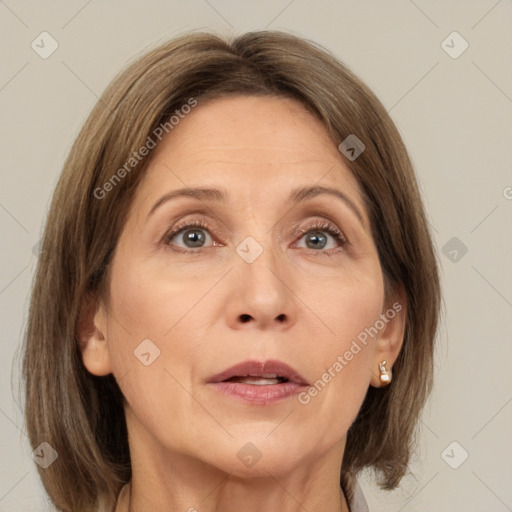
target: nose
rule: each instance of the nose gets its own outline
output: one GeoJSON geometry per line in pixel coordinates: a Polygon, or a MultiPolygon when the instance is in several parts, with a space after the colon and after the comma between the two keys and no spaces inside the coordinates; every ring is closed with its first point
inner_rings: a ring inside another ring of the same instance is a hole
{"type": "Polygon", "coordinates": [[[292,273],[283,256],[279,255],[277,250],[273,251],[269,248],[265,248],[261,254],[253,261],[249,263],[237,255],[235,259],[235,268],[230,273],[231,293],[225,309],[226,321],[232,329],[287,330],[296,322],[297,312],[297,299],[293,291],[294,286],[292,273]]]}

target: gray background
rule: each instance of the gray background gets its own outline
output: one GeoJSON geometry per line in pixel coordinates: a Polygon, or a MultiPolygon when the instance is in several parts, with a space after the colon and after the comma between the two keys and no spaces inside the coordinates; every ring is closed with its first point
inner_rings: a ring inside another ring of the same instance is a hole
{"type": "Polygon", "coordinates": [[[259,28],[284,29],[312,39],[329,48],[376,92],[401,131],[418,173],[441,262],[446,315],[440,332],[435,390],[423,417],[418,454],[400,489],[392,493],[380,492],[368,474],[360,480],[372,511],[512,511],[512,314],[512,146],[512,2],[508,0],[456,1],[396,0],[385,2],[354,1],[262,0],[257,2],[226,0],[111,1],[81,0],[47,2],[0,0],[0,113],[1,117],[0,192],[1,262],[0,266],[1,364],[0,413],[0,512],[47,510],[25,434],[21,410],[17,400],[18,372],[10,373],[26,320],[28,295],[37,257],[37,246],[51,194],[72,141],[98,97],[116,73],[148,47],[185,31],[203,29],[227,33],[259,28]],[[58,49],[45,60],[30,46],[33,41],[48,52],[51,40],[39,35],[45,30],[58,42],[58,49]],[[469,47],[456,58],[466,40],[469,47]],[[463,39],[448,35],[456,30],[463,39]]]}

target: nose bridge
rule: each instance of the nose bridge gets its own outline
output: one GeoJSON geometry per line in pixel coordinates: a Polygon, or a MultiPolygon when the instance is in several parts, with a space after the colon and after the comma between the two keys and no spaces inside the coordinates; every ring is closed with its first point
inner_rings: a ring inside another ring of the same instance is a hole
{"type": "Polygon", "coordinates": [[[274,296],[274,298],[282,294],[283,290],[285,276],[283,275],[284,263],[283,261],[284,255],[277,243],[273,238],[271,230],[267,234],[265,228],[261,228],[257,239],[251,235],[247,236],[237,247],[237,252],[241,260],[239,264],[241,272],[242,280],[247,285],[252,287],[253,291],[262,291],[266,297],[274,296]]]}
{"type": "Polygon", "coordinates": [[[245,219],[243,222],[245,229],[244,237],[236,247],[236,252],[243,262],[240,266],[250,274],[255,263],[258,272],[262,272],[265,268],[267,272],[279,266],[279,259],[278,254],[282,251],[276,238],[270,206],[265,204],[265,200],[258,200],[255,194],[248,198],[243,210],[242,215],[245,219]]]}
{"type": "Polygon", "coordinates": [[[290,275],[287,271],[285,258],[287,254],[282,251],[270,228],[262,223],[252,223],[254,229],[250,230],[251,234],[246,236],[236,247],[237,256],[234,277],[234,287],[238,290],[234,295],[237,299],[230,312],[232,322],[239,322],[241,318],[249,318],[262,327],[276,321],[283,322],[283,320],[291,321],[294,315],[293,310],[293,295],[289,286],[290,275]]]}

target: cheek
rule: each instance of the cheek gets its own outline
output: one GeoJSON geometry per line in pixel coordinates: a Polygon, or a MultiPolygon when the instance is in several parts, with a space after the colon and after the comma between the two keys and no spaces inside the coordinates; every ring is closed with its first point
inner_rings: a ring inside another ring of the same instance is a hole
{"type": "Polygon", "coordinates": [[[351,342],[377,321],[383,308],[384,288],[380,266],[376,260],[368,260],[364,265],[348,265],[339,270],[336,275],[324,276],[320,279],[304,279],[300,294],[307,306],[311,308],[324,326],[322,330],[326,335],[321,337],[327,343],[322,343],[319,347],[329,347],[328,352],[333,353],[349,349],[351,342]]]}
{"type": "Polygon", "coordinates": [[[321,409],[326,416],[331,418],[333,429],[347,429],[355,418],[370,384],[374,348],[376,337],[374,327],[382,311],[384,289],[379,266],[374,266],[358,273],[352,272],[343,274],[338,279],[322,282],[322,292],[311,293],[318,288],[306,287],[309,291],[308,299],[318,307],[318,315],[326,328],[322,330],[325,336],[315,336],[316,342],[310,345],[310,366],[313,371],[314,383],[302,397],[301,402],[309,407],[321,409]]]}
{"type": "Polygon", "coordinates": [[[194,341],[195,333],[190,321],[192,317],[187,314],[200,297],[201,291],[197,285],[192,286],[158,275],[147,266],[118,265],[111,278],[111,306],[108,330],[109,349],[114,375],[132,413],[153,432],[159,432],[162,424],[168,425],[171,432],[178,425],[187,424],[187,419],[198,412],[194,410],[195,404],[184,390],[191,388],[194,363],[200,356],[200,346],[194,341]]]}
{"type": "Polygon", "coordinates": [[[179,331],[184,320],[190,312],[206,293],[212,284],[209,279],[180,279],[179,275],[143,261],[139,262],[135,259],[130,265],[117,264],[111,278],[111,323],[125,345],[126,339],[130,339],[132,343],[140,343],[143,339],[150,338],[157,344],[172,335],[173,332],[179,331]]]}
{"type": "Polygon", "coordinates": [[[192,370],[201,358],[204,345],[198,341],[198,333],[202,332],[197,322],[197,316],[204,306],[202,299],[215,282],[208,279],[181,279],[173,273],[163,271],[161,267],[132,259],[124,255],[123,259],[130,260],[131,264],[124,263],[120,258],[114,267],[111,277],[111,307],[107,334],[114,375],[128,401],[134,403],[140,399],[147,402],[147,393],[158,397],[162,389],[180,388],[171,376],[188,389],[193,377],[192,370]]]}

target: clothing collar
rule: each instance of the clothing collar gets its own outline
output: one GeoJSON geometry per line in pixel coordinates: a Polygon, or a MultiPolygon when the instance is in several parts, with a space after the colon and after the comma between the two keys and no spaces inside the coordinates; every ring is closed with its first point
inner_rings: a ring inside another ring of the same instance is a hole
{"type": "Polygon", "coordinates": [[[361,488],[359,484],[356,479],[354,486],[353,493],[353,497],[350,506],[350,512],[369,512],[369,508],[361,488]]]}

